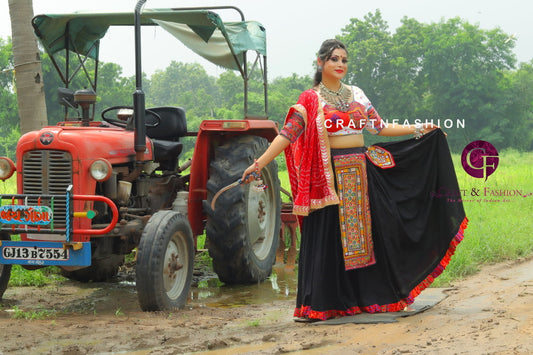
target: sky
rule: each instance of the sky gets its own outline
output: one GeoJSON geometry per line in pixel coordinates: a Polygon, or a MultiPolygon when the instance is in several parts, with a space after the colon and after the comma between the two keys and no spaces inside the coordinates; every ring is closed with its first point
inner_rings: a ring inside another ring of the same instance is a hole
{"type": "MultiPolygon", "coordinates": [[[[391,32],[401,25],[401,19],[406,16],[423,23],[432,23],[459,17],[486,30],[499,28],[516,38],[515,53],[519,62],[529,62],[533,57],[533,29],[530,24],[533,3],[522,0],[437,0],[376,0],[363,2],[355,0],[320,1],[312,0],[223,0],[172,0],[147,0],[144,8],[156,8],[229,5],[236,6],[243,11],[246,19],[260,22],[267,30],[268,78],[286,77],[295,73],[299,75],[312,75],[317,52],[323,40],[339,35],[352,18],[362,19],[368,13],[379,9],[391,32]]],[[[158,69],[164,70],[172,60],[188,63],[201,63],[211,75],[219,75],[222,70],[204,61],[162,30],[153,28],[143,33],[143,70],[150,75],[158,69]]],[[[133,11],[137,0],[94,0],[90,1],[70,0],[33,0],[34,14],[70,13],[76,11],[104,12],[121,11],[133,11]]],[[[125,29],[116,29],[108,33],[109,42],[101,41],[101,61],[117,63],[123,67],[123,75],[134,75],[133,42],[133,33],[125,29]]],[[[11,36],[8,0],[0,0],[0,38],[11,36]]],[[[233,14],[222,13],[223,20],[238,20],[233,14]]]]}

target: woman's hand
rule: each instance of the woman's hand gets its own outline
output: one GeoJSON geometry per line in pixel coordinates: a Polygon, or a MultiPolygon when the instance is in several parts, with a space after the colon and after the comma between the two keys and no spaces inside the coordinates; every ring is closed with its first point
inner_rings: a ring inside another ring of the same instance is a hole
{"type": "MultiPolygon", "coordinates": [[[[430,132],[436,129],[440,129],[441,127],[432,123],[423,123],[422,126],[422,133],[425,134],[430,132]]],[[[443,130],[444,135],[447,136],[447,135],[443,130]]]]}
{"type": "Polygon", "coordinates": [[[430,132],[436,129],[440,128],[441,127],[432,123],[423,123],[422,126],[422,132],[425,134],[430,132]]]}
{"type": "Polygon", "coordinates": [[[241,181],[244,183],[249,183],[255,180],[256,180],[256,178],[254,174],[251,174],[255,172],[257,173],[257,169],[255,161],[254,164],[250,165],[244,172],[241,178],[241,181]]]}
{"type": "Polygon", "coordinates": [[[245,170],[241,178],[243,183],[249,183],[260,178],[261,174],[261,169],[267,165],[289,145],[290,143],[289,139],[279,134],[272,142],[265,152],[251,165],[245,170]],[[256,176],[251,175],[255,171],[256,176]]]}

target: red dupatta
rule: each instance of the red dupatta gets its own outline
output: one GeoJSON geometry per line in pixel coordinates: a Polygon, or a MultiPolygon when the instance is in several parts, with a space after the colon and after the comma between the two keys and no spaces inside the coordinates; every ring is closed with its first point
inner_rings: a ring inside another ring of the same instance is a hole
{"type": "Polygon", "coordinates": [[[317,94],[314,90],[310,89],[301,94],[297,103],[289,109],[286,120],[292,115],[294,111],[298,111],[304,118],[305,124],[305,130],[294,143],[290,144],[285,150],[286,161],[293,198],[293,213],[304,217],[314,210],[340,202],[334,187],[334,177],[332,169],[329,142],[324,121],[324,115],[317,94]]]}

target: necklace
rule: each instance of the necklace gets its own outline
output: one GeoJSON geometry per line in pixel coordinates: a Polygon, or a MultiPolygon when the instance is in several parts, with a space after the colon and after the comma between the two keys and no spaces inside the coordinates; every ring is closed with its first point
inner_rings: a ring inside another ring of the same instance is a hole
{"type": "Polygon", "coordinates": [[[334,91],[330,89],[321,82],[320,82],[319,86],[319,90],[320,94],[325,101],[332,106],[333,106],[342,112],[346,112],[349,110],[350,104],[352,97],[352,92],[348,89],[341,82],[341,86],[338,91],[334,91]]]}

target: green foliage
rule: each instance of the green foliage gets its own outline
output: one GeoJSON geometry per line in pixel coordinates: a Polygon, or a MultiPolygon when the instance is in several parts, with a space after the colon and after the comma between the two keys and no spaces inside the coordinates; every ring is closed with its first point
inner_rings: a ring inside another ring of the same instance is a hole
{"type": "Polygon", "coordinates": [[[248,326],[251,327],[258,327],[260,324],[260,320],[255,319],[257,320],[252,320],[248,321],[248,326]]]}
{"type": "Polygon", "coordinates": [[[522,151],[533,150],[533,60],[528,63],[521,63],[520,67],[515,71],[507,71],[501,85],[502,85],[503,96],[501,101],[505,102],[505,112],[502,116],[502,124],[505,124],[505,131],[499,132],[509,144],[503,147],[512,147],[522,151]]]}
{"type": "Polygon", "coordinates": [[[18,125],[8,126],[10,125],[2,125],[0,128],[0,156],[7,156],[14,161],[16,153],[16,146],[19,139],[21,135],[18,125]]]}
{"type": "MultiPolygon", "coordinates": [[[[509,147],[524,150],[533,150],[533,62],[522,63],[517,67],[513,50],[516,40],[498,28],[484,30],[457,17],[428,24],[404,16],[399,27],[393,33],[378,9],[359,18],[352,18],[337,37],[347,45],[349,56],[349,71],[344,82],[361,86],[385,120],[431,120],[444,126],[445,120],[450,120],[453,127],[444,127],[452,150],[456,152],[471,141],[481,139],[491,142],[500,150],[509,147]],[[456,128],[456,120],[465,121],[465,128],[456,128]]],[[[147,107],[171,105],[185,107],[189,131],[196,131],[204,119],[243,119],[243,80],[238,72],[226,71],[215,77],[210,76],[201,65],[172,61],[168,67],[143,78],[147,107]]],[[[0,39],[0,137],[0,154],[14,157],[14,142],[17,137],[18,114],[13,82],[12,41],[0,39]]],[[[134,77],[123,77],[121,65],[100,62],[98,68],[98,98],[95,114],[97,121],[103,108],[119,105],[131,105],[135,84],[134,77]]],[[[270,118],[282,125],[288,108],[296,102],[300,93],[312,86],[312,77],[294,75],[284,78],[274,78],[268,85],[268,111],[270,118]]],[[[42,54],[42,63],[49,124],[54,124],[65,119],[65,108],[58,103],[57,88],[65,86],[47,55],[42,54]]],[[[250,74],[249,91],[249,114],[263,114],[263,88],[259,69],[250,74]]],[[[69,86],[73,90],[90,87],[90,82],[85,79],[84,70],[80,70],[69,86]]],[[[191,157],[195,140],[186,138],[183,158],[191,157]]],[[[89,74],[94,74],[94,61],[89,60],[85,66],[89,74]]],[[[65,58],[58,55],[57,61],[60,68],[65,68],[65,58]]],[[[76,68],[77,56],[71,56],[71,68],[76,68]]],[[[370,137],[366,143],[371,144],[383,137],[370,137]]],[[[76,117],[80,114],[70,109],[69,116],[76,117]]],[[[310,66],[314,63],[301,63],[310,66]]]]}
{"type": "Polygon", "coordinates": [[[292,76],[285,78],[275,78],[269,85],[269,94],[268,98],[269,102],[269,118],[277,122],[282,126],[283,125],[288,108],[296,103],[300,94],[311,86],[313,81],[309,76],[300,76],[293,74],[292,76]]]}
{"type": "Polygon", "coordinates": [[[122,312],[121,308],[118,308],[115,312],[115,316],[118,317],[124,316],[125,315],[123,311],[122,312]]]}
{"type": "Polygon", "coordinates": [[[234,107],[238,107],[238,110],[242,110],[242,101],[238,100],[238,95],[242,95],[244,87],[243,82],[240,76],[233,71],[226,71],[222,73],[216,82],[216,84],[219,88],[221,102],[224,102],[224,109],[230,109],[234,107]]]}
{"type": "MultiPolygon", "coordinates": [[[[95,120],[100,120],[100,114],[103,109],[113,106],[132,106],[132,95],[135,89],[135,81],[134,77],[126,78],[122,76],[122,67],[114,63],[104,63],[100,62],[98,66],[97,96],[97,101],[95,109],[95,120]]],[[[42,61],[42,68],[45,85],[45,94],[47,110],[48,123],[52,125],[65,120],[65,106],[59,105],[57,89],[66,86],[57,73],[55,68],[51,60],[47,54],[43,54],[41,59],[42,61]]],[[[87,78],[84,71],[82,69],[74,76],[68,88],[74,91],[81,89],[91,88],[91,83],[87,78]]],[[[77,118],[81,116],[81,109],[68,109],[68,118],[77,118]]],[[[88,60],[86,67],[91,78],[94,78],[94,61],[88,60]]],[[[55,57],[60,68],[64,71],[65,63],[65,58],[60,54],[56,54],[55,57]]],[[[71,68],[76,68],[78,64],[75,59],[71,59],[71,68]]],[[[144,82],[147,88],[149,88],[149,82],[144,82]]]]}
{"type": "Polygon", "coordinates": [[[218,89],[215,85],[215,78],[209,76],[201,65],[197,64],[188,64],[172,61],[168,67],[164,70],[159,70],[154,73],[150,80],[151,84],[150,89],[146,91],[148,99],[147,104],[155,106],[181,106],[186,108],[188,114],[192,116],[212,116],[215,109],[218,105],[219,101],[218,89]]]}
{"type": "Polygon", "coordinates": [[[513,52],[514,40],[500,29],[484,30],[459,18],[454,18],[437,23],[423,24],[414,19],[404,18],[395,33],[390,33],[380,11],[363,16],[363,20],[353,18],[338,38],[347,45],[350,61],[346,81],[361,86],[385,120],[432,121],[439,124],[449,133],[448,138],[451,147],[456,150],[473,140],[484,139],[494,144],[500,149],[512,146],[522,149],[531,149],[533,142],[531,138],[531,119],[533,98],[529,84],[532,79],[530,65],[523,64],[519,70],[514,70],[516,60],[513,52]],[[464,128],[456,126],[457,119],[466,123],[464,128]]]}
{"type": "Polygon", "coordinates": [[[374,14],[370,13],[364,16],[364,20],[352,18],[349,25],[345,26],[342,30],[342,34],[338,37],[346,46],[349,54],[348,73],[345,80],[348,83],[356,84],[363,88],[368,97],[372,98],[374,104],[378,107],[382,107],[380,91],[380,85],[383,80],[388,64],[388,57],[391,49],[391,38],[388,30],[388,26],[383,19],[378,9],[374,14]]]}
{"type": "Polygon", "coordinates": [[[0,194],[12,194],[17,192],[16,179],[12,178],[9,179],[4,181],[0,181],[0,194]]]}
{"type": "MultiPolygon", "coordinates": [[[[511,42],[504,43],[508,36],[499,30],[485,31],[456,18],[443,23],[433,24],[430,32],[425,40],[427,51],[424,57],[424,74],[427,78],[428,88],[427,105],[433,114],[442,118],[466,118],[468,123],[465,132],[469,140],[484,139],[502,146],[506,127],[501,125],[503,121],[510,118],[505,115],[507,103],[503,99],[500,83],[503,77],[503,71],[511,68],[514,64],[514,57],[509,55],[511,42]]],[[[456,133],[452,131],[452,136],[456,133]]]]}
{"type": "MultiPolygon", "coordinates": [[[[96,108],[96,112],[100,112],[104,109],[109,107],[122,105],[127,106],[132,106],[132,96],[135,89],[135,78],[133,77],[128,78],[122,77],[122,67],[113,63],[101,63],[98,70],[98,92],[99,100],[96,108]]],[[[143,86],[149,87],[149,83],[145,80],[143,80],[143,86]]]]}
{"type": "MultiPolygon", "coordinates": [[[[12,52],[12,44],[10,38],[6,41],[0,38],[0,121],[1,125],[0,134],[3,137],[9,134],[10,130],[18,126],[18,108],[16,99],[16,95],[14,92],[14,68],[12,52]]],[[[0,152],[2,155],[8,153],[0,152]]]]}

